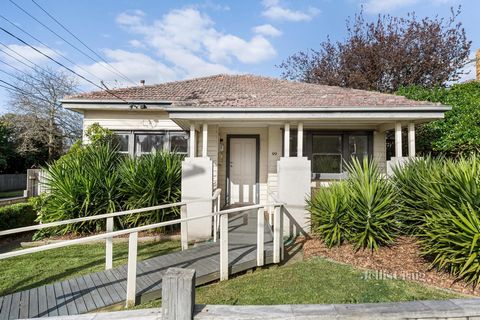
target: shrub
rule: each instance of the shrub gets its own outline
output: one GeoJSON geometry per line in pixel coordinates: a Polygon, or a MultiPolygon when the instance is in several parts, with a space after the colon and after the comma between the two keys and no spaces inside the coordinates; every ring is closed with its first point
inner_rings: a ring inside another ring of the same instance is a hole
{"type": "MultiPolygon", "coordinates": [[[[77,148],[46,168],[47,186],[51,190],[38,201],[39,213],[38,221],[43,223],[96,215],[180,201],[181,171],[181,162],[184,156],[173,153],[159,152],[134,158],[118,153],[115,147],[108,143],[100,142],[77,148]]],[[[143,224],[160,222],[175,216],[177,209],[170,209],[163,211],[149,212],[139,215],[124,216],[115,220],[115,226],[120,227],[127,226],[137,226],[143,224]]],[[[71,224],[53,229],[43,230],[36,235],[36,239],[50,234],[87,233],[105,230],[105,223],[103,219],[83,223],[71,224]]]]}
{"type": "Polygon", "coordinates": [[[426,218],[426,223],[420,238],[420,242],[422,247],[422,254],[432,259],[432,265],[440,269],[446,270],[458,278],[464,280],[475,287],[480,283],[480,244],[479,240],[480,234],[480,210],[469,204],[462,204],[459,208],[452,205],[432,211],[430,215],[426,218]]]}
{"type": "Polygon", "coordinates": [[[329,247],[336,245],[340,245],[344,240],[348,238],[348,233],[350,229],[351,225],[348,213],[348,205],[349,201],[347,188],[345,183],[337,183],[327,187],[321,188],[313,195],[312,199],[307,201],[308,209],[311,213],[312,225],[312,230],[324,239],[325,244],[329,247]]]}
{"type": "MultiPolygon", "coordinates": [[[[122,182],[120,192],[124,200],[124,209],[132,209],[152,206],[165,203],[171,203],[180,201],[181,195],[181,164],[183,156],[175,153],[165,152],[157,152],[137,158],[126,158],[121,164],[119,170],[119,175],[122,182]]],[[[126,217],[125,222],[131,225],[137,225],[143,223],[153,223],[170,219],[179,214],[178,208],[171,208],[167,210],[161,210],[150,212],[140,215],[132,215],[126,217]]]]}
{"type": "Polygon", "coordinates": [[[397,215],[400,211],[395,190],[392,183],[387,179],[385,179],[380,171],[378,165],[373,161],[369,161],[366,157],[361,164],[356,158],[353,158],[351,163],[347,165],[349,174],[347,181],[350,195],[349,214],[352,223],[350,240],[356,249],[365,248],[376,250],[379,246],[391,243],[395,238],[399,229],[399,221],[397,215]]]}
{"type": "Polygon", "coordinates": [[[327,246],[340,245],[344,239],[352,244],[356,250],[363,249],[377,250],[379,246],[391,243],[397,235],[399,230],[399,216],[400,208],[397,202],[397,196],[393,185],[389,180],[384,178],[375,162],[364,159],[361,164],[357,159],[352,159],[351,163],[347,165],[349,176],[345,182],[338,183],[326,188],[321,188],[308,204],[308,208],[312,215],[313,230],[323,238],[327,246]]]}
{"type": "Polygon", "coordinates": [[[0,207],[0,230],[5,230],[22,227],[34,225],[36,217],[36,213],[33,209],[32,204],[28,203],[19,203],[3,207],[0,207]]]}

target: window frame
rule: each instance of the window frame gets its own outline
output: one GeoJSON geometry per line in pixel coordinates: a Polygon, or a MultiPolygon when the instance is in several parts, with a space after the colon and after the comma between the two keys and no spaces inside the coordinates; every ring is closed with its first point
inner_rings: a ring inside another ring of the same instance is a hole
{"type": "MultiPolygon", "coordinates": [[[[351,155],[349,148],[349,136],[367,136],[367,154],[369,158],[373,158],[373,130],[325,130],[309,129],[307,130],[303,130],[303,156],[308,158],[311,162],[313,158],[313,136],[318,135],[331,136],[340,135],[342,140],[342,162],[341,167],[342,172],[338,173],[314,173],[312,168],[311,173],[312,181],[317,180],[332,180],[345,179],[347,176],[344,163],[345,160],[350,161],[351,155]]],[[[290,130],[290,137],[296,140],[297,134],[297,130],[290,130]]],[[[282,128],[282,156],[284,153],[284,132],[282,128]]],[[[290,149],[290,157],[295,157],[297,150],[290,149]]]]}
{"type": "MultiPolygon", "coordinates": [[[[189,154],[189,149],[188,147],[190,138],[188,132],[183,130],[158,130],[154,131],[150,130],[113,130],[114,134],[116,135],[120,134],[124,135],[128,135],[129,139],[128,147],[128,154],[132,156],[140,156],[145,154],[149,154],[152,152],[138,152],[137,150],[136,135],[158,135],[163,134],[166,140],[165,141],[163,150],[172,151],[171,148],[170,137],[170,133],[184,133],[187,137],[187,152],[177,152],[178,154],[185,155],[187,158],[189,154]]],[[[127,154],[127,152],[122,151],[121,154],[127,154]]]]}

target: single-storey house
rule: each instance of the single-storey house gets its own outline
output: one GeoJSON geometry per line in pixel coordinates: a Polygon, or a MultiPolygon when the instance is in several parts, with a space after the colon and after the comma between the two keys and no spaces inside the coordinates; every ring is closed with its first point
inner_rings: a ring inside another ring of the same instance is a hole
{"type": "MultiPolygon", "coordinates": [[[[302,83],[251,75],[217,75],[196,79],[79,94],[68,97],[62,101],[64,107],[84,114],[84,128],[96,123],[115,132],[121,140],[121,152],[139,155],[162,149],[173,150],[186,154],[183,166],[182,196],[185,200],[210,196],[215,188],[222,188],[222,205],[227,206],[278,201],[284,202],[297,223],[308,229],[308,216],[305,211],[305,200],[313,186],[318,186],[323,182],[342,178],[345,173],[345,162],[354,157],[371,157],[387,172],[386,131],[395,130],[395,156],[389,161],[396,162],[415,155],[415,125],[442,118],[449,107],[433,103],[414,101],[401,96],[322,85],[302,83]],[[408,154],[402,154],[402,128],[408,128],[408,154]]],[[[207,222],[189,230],[195,238],[207,237],[211,229],[207,222]]],[[[190,214],[211,212],[211,205],[207,203],[189,209],[190,214]]]]}

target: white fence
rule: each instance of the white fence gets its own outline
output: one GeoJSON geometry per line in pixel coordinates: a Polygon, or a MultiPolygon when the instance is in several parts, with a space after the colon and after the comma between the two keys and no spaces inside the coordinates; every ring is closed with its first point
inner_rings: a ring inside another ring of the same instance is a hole
{"type": "Polygon", "coordinates": [[[136,286],[137,246],[138,232],[174,225],[181,224],[181,238],[182,250],[188,249],[187,222],[210,217],[215,221],[213,231],[214,240],[216,241],[219,233],[220,243],[220,280],[228,279],[229,273],[228,260],[228,216],[232,214],[258,209],[257,248],[257,266],[263,266],[265,253],[264,244],[265,221],[264,213],[270,207],[274,207],[273,228],[274,233],[273,254],[273,262],[278,264],[283,257],[283,204],[275,203],[268,205],[254,205],[219,211],[218,201],[221,192],[218,188],[210,199],[202,199],[156,206],[119,212],[86,217],[60,221],[32,226],[0,231],[0,236],[9,235],[29,231],[37,230],[69,224],[102,219],[106,219],[106,233],[30,248],[0,254],[0,260],[58,248],[81,244],[105,239],[106,243],[106,250],[105,265],[106,269],[112,268],[113,245],[113,237],[129,234],[126,306],[129,307],[135,304],[136,286]],[[114,231],[114,217],[140,213],[174,207],[181,207],[182,218],[124,230],[114,231]],[[211,199],[214,212],[188,218],[187,204],[211,199]],[[216,225],[219,220],[219,229],[216,225]]]}

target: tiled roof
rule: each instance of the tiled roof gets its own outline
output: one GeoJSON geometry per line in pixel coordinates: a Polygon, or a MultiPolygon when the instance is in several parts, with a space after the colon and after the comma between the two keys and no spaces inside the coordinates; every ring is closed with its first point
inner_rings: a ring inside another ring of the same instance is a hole
{"type": "MultiPolygon", "coordinates": [[[[173,106],[224,107],[312,107],[345,106],[358,107],[379,106],[404,106],[435,105],[428,102],[410,100],[402,96],[368,91],[290,81],[252,75],[216,75],[213,76],[153,85],[140,86],[111,90],[111,92],[125,100],[134,102],[143,101],[171,102],[173,106]]],[[[111,94],[104,91],[97,91],[67,97],[64,101],[73,100],[107,100],[111,101],[120,100],[111,94]]]]}

